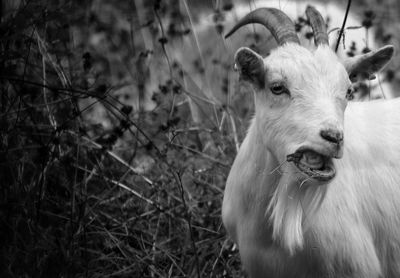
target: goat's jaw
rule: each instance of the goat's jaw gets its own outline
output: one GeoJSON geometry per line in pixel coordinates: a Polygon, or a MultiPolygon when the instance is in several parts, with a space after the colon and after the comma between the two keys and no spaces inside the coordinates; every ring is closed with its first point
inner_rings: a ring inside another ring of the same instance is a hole
{"type": "Polygon", "coordinates": [[[310,148],[300,148],[295,152],[287,156],[287,161],[292,162],[297,168],[299,170],[309,178],[319,181],[329,181],[335,177],[336,171],[332,159],[332,157],[324,155],[310,148]]]}

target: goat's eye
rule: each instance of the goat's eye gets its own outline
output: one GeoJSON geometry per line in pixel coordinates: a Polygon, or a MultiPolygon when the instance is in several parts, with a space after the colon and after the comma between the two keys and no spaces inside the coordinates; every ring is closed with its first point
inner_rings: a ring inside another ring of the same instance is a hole
{"type": "Polygon", "coordinates": [[[270,88],[271,92],[276,95],[279,95],[288,91],[287,90],[282,84],[276,83],[278,84],[273,84],[270,88]]]}
{"type": "Polygon", "coordinates": [[[346,99],[349,100],[353,100],[354,98],[354,90],[351,86],[350,88],[348,88],[346,95],[346,99]]]}

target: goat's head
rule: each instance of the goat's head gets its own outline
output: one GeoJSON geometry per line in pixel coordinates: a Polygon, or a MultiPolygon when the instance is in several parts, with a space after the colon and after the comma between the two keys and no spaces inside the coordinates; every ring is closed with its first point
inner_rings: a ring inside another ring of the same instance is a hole
{"type": "Polygon", "coordinates": [[[344,114],[348,100],[352,94],[352,82],[361,76],[368,77],[381,68],[389,61],[393,54],[393,46],[386,46],[376,51],[341,62],[328,45],[328,37],[324,20],[317,10],[312,7],[307,7],[306,14],[314,33],[315,49],[309,50],[301,46],[292,21],[282,11],[271,8],[261,8],[253,11],[239,21],[227,35],[229,36],[242,26],[251,23],[259,23],[268,28],[279,44],[278,48],[272,51],[265,59],[247,47],[240,48],[235,55],[235,65],[239,72],[242,79],[251,83],[255,93],[255,116],[258,130],[262,137],[262,142],[281,164],[289,161],[285,170],[296,176],[305,177],[311,181],[316,181],[321,184],[330,180],[336,175],[332,158],[341,158],[343,154],[343,145],[345,141],[344,130],[344,114]]]}

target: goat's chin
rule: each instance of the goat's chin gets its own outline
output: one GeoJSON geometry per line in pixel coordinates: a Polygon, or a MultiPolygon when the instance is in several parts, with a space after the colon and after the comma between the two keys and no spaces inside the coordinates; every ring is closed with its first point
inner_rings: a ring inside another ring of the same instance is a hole
{"type": "Polygon", "coordinates": [[[267,212],[273,227],[273,239],[285,248],[292,254],[297,250],[301,250],[304,243],[304,234],[312,220],[313,214],[315,213],[322,202],[326,193],[327,185],[316,181],[314,179],[306,178],[291,165],[287,165],[282,171],[282,175],[271,199],[267,212]]]}

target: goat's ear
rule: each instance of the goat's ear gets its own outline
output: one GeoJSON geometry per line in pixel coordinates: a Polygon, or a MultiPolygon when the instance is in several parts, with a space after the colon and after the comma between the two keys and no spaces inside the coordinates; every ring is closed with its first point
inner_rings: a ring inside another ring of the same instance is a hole
{"type": "Polygon", "coordinates": [[[265,83],[265,76],[264,63],[262,57],[251,49],[245,47],[241,47],[243,48],[238,49],[235,55],[235,68],[239,71],[241,80],[245,80],[250,82],[260,89],[264,87],[265,83]]]}
{"type": "Polygon", "coordinates": [[[360,81],[360,79],[374,79],[375,77],[374,73],[375,73],[382,69],[390,60],[393,56],[394,52],[394,46],[388,45],[377,50],[361,55],[346,59],[344,62],[344,65],[347,71],[352,82],[360,81]]]}

